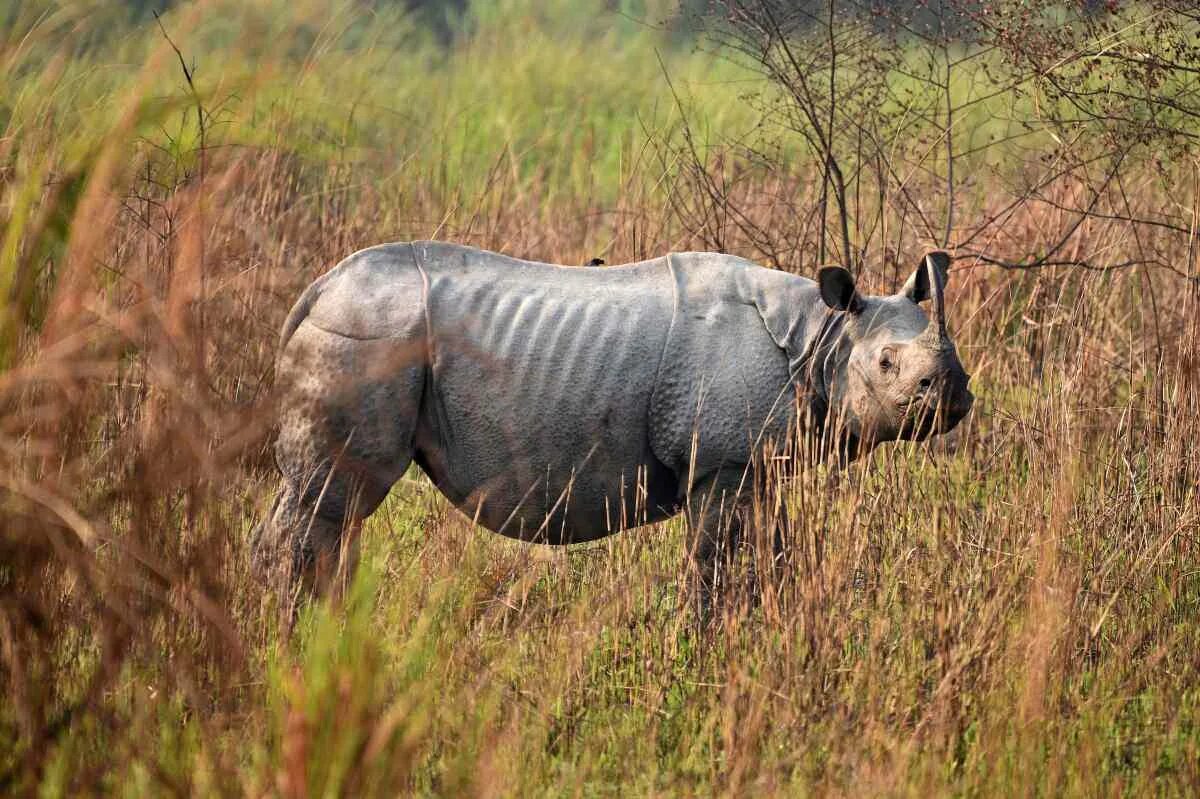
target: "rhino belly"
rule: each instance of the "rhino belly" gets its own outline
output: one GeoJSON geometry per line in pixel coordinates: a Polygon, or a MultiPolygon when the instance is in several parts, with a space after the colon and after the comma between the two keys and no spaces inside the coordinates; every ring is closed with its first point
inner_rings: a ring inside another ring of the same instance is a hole
{"type": "Polygon", "coordinates": [[[677,476],[650,455],[602,441],[597,446],[562,451],[546,458],[530,454],[539,437],[513,435],[489,457],[476,446],[466,447],[452,443],[432,442],[438,431],[431,426],[420,431],[416,459],[440,490],[469,518],[491,530],[513,538],[550,544],[565,544],[592,541],[617,532],[664,519],[676,513],[677,476]]]}
{"type": "Polygon", "coordinates": [[[416,459],[454,504],[485,527],[515,538],[558,544],[591,540],[670,516],[675,510],[679,478],[651,454],[647,415],[671,313],[660,305],[639,309],[633,295],[613,297],[611,291],[547,290],[545,281],[533,281],[527,291],[483,281],[449,284],[432,279],[430,314],[435,332],[428,389],[425,393],[416,443],[416,459]]]}

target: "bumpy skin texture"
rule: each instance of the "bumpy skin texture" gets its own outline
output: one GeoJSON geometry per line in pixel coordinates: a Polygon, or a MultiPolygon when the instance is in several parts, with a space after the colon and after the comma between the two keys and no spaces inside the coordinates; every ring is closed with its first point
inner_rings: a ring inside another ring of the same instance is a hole
{"type": "MultiPolygon", "coordinates": [[[[767,439],[781,440],[793,425],[800,373],[805,371],[802,401],[825,412],[831,387],[842,380],[851,347],[835,342],[814,353],[836,315],[815,282],[716,253],[682,253],[618,267],[581,269],[523,261],[461,245],[417,241],[377,246],[352,255],[306,289],[284,325],[276,374],[283,396],[276,453],[283,485],[257,545],[262,563],[285,551],[293,576],[336,556],[345,531],[372,512],[414,459],[457,508],[491,530],[525,540],[556,544],[591,540],[670,516],[688,504],[698,562],[712,564],[723,544],[716,532],[720,519],[737,535],[730,515],[754,455],[767,439]]],[[[919,334],[928,320],[913,301],[903,298],[856,300],[844,326],[876,347],[919,334]]],[[[866,404],[894,415],[895,403],[885,397],[866,404]]],[[[867,374],[874,350],[861,348],[867,374]]]]}

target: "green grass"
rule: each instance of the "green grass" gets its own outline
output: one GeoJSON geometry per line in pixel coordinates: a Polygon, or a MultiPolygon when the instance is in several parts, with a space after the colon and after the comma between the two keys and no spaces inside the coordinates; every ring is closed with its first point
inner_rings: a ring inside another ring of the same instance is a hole
{"type": "MultiPolygon", "coordinates": [[[[465,25],[471,32],[445,46],[388,5],[370,17],[353,4],[263,2],[251,4],[215,2],[186,5],[163,16],[163,24],[193,68],[201,100],[212,114],[212,138],[245,147],[284,146],[324,170],[344,162],[369,162],[382,186],[405,192],[405,181],[433,176],[445,190],[473,198],[499,168],[545,187],[547,201],[599,193],[610,200],[631,169],[646,139],[679,116],[665,76],[677,82],[689,107],[717,134],[749,128],[754,118],[735,98],[750,74],[723,58],[679,46],[670,35],[632,17],[608,13],[601,2],[505,0],[471,5],[465,25]]],[[[83,35],[84,46],[55,70],[45,70],[50,43],[83,22],[64,11],[35,26],[19,68],[8,71],[6,113],[15,120],[51,118],[55,134],[114,118],[132,81],[145,81],[148,106],[187,102],[182,74],[154,25],[122,29],[98,42],[83,35]],[[154,53],[154,67],[145,72],[142,65],[154,53]]],[[[194,117],[159,129],[162,120],[153,114],[137,132],[192,159],[198,133],[194,117]]],[[[75,131],[81,140],[95,140],[95,127],[75,131]]]]}
{"type": "MultiPolygon", "coordinates": [[[[0,350],[0,793],[74,795],[890,795],[1189,795],[1200,782],[1200,568],[1197,564],[1197,296],[1192,285],[1166,270],[954,270],[950,315],[979,402],[953,441],[886,447],[844,472],[815,467],[773,482],[793,511],[794,568],[755,605],[730,604],[712,629],[698,630],[684,597],[687,528],[682,518],[568,550],[525,545],[473,528],[414,469],[365,526],[361,567],[342,597],[307,604],[290,639],[276,625],[278,599],[247,566],[249,529],[270,501],[270,379],[278,326],[303,285],[352,250],[381,240],[438,236],[568,264],[602,253],[610,263],[709,244],[707,228],[671,199],[695,197],[676,161],[681,108],[704,144],[782,140],[772,164],[714,145],[706,176],[737,182],[729,200],[774,238],[766,243],[724,229],[729,251],[809,267],[819,172],[798,137],[760,123],[774,91],[730,60],[695,50],[682,34],[648,28],[596,1],[474,3],[447,44],[400,14],[365,15],[358,4],[211,1],[179,5],[162,22],[195,70],[195,96],[157,26],[131,23],[106,4],[0,5],[0,293],[7,297],[0,350]],[[205,108],[205,154],[200,153],[195,100],[205,108]]],[[[1051,149],[1046,132],[964,159],[959,218],[981,219],[1008,201],[1008,181],[1038,173],[1051,149]]],[[[1070,251],[1102,264],[1145,253],[1188,274],[1194,247],[1180,231],[1097,218],[1082,226],[1070,251]]],[[[882,286],[931,243],[893,196],[880,235],[866,240],[865,283],[882,286]]],[[[1043,254],[1074,217],[1032,202],[1003,219],[990,246],[1016,260],[1043,254]]],[[[1165,196],[1162,173],[1131,160],[1113,208],[1196,208],[1195,184],[1181,164],[1165,196]]],[[[902,129],[913,193],[934,217],[941,204],[936,119],[902,129]]],[[[1006,134],[1034,100],[1025,95],[980,103],[956,122],[959,148],[1006,134]]],[[[956,104],[983,90],[965,71],[951,85],[956,104]]],[[[1054,200],[1079,202],[1078,184],[1047,187],[1054,200]]]]}

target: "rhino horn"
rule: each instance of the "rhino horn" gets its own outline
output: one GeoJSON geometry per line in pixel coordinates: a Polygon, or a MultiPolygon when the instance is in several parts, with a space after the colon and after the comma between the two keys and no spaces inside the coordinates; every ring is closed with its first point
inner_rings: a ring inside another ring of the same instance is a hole
{"type": "Polygon", "coordinates": [[[949,345],[950,341],[946,326],[944,293],[945,279],[949,264],[949,257],[945,252],[937,251],[926,255],[924,263],[930,290],[931,308],[931,322],[925,335],[931,344],[939,349],[949,345]]]}

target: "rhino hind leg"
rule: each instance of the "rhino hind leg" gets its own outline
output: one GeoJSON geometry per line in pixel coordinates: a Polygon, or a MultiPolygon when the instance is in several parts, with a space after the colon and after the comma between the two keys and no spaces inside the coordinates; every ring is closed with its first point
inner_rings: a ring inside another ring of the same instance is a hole
{"type": "Polygon", "coordinates": [[[283,385],[276,453],[281,480],[276,500],[255,541],[255,563],[286,592],[285,610],[294,608],[298,598],[345,582],[357,559],[356,535],[361,522],[375,510],[412,461],[414,437],[425,377],[423,351],[398,339],[353,339],[303,323],[291,337],[281,361],[279,378],[283,385]]]}
{"type": "MultiPolygon", "coordinates": [[[[290,617],[302,596],[323,593],[349,575],[357,558],[356,536],[358,524],[355,515],[345,503],[331,496],[314,502],[305,486],[295,486],[285,478],[281,483],[273,504],[258,534],[254,547],[254,564],[256,569],[283,591],[285,617],[290,617]]],[[[320,480],[322,470],[327,478],[338,479],[332,469],[314,470],[314,481],[320,480]]]]}

